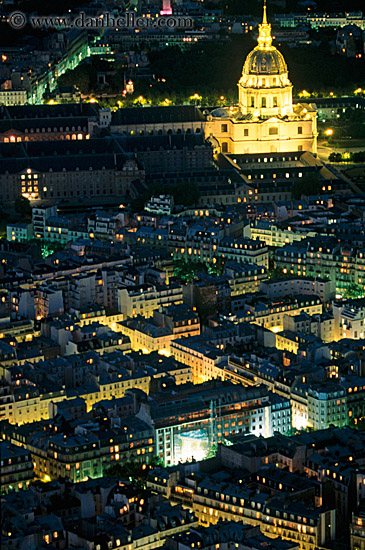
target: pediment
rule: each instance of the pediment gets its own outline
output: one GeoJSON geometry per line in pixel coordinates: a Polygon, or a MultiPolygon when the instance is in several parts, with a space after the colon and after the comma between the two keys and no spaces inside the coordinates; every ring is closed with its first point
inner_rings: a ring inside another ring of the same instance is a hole
{"type": "Polygon", "coordinates": [[[286,121],[283,121],[283,119],[279,118],[275,116],[269,118],[264,121],[263,120],[263,124],[281,123],[286,121]]]}

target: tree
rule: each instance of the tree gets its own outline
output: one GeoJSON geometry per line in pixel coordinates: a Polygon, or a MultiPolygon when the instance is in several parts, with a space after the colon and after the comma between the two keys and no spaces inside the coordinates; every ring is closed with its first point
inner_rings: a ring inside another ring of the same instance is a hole
{"type": "Polygon", "coordinates": [[[105,473],[107,475],[117,477],[121,479],[125,479],[133,483],[138,487],[145,488],[149,471],[157,467],[162,467],[163,463],[160,457],[154,455],[148,464],[142,464],[136,461],[122,462],[124,464],[116,463],[106,468],[105,473]]]}
{"type": "Polygon", "coordinates": [[[351,154],[351,161],[355,163],[360,163],[365,162],[365,151],[360,151],[351,154]]]}
{"type": "Polygon", "coordinates": [[[292,188],[292,194],[294,199],[300,199],[304,195],[306,196],[319,194],[321,190],[321,184],[320,177],[317,173],[313,173],[295,181],[292,188]]]}
{"type": "Polygon", "coordinates": [[[346,299],[352,299],[363,298],[364,296],[364,291],[362,286],[358,284],[354,283],[351,283],[348,288],[344,291],[343,298],[346,299]]]}
{"type": "Polygon", "coordinates": [[[194,280],[196,275],[200,272],[207,273],[208,269],[206,264],[200,261],[187,260],[183,259],[176,259],[174,263],[174,271],[175,275],[180,277],[187,282],[190,282],[194,280]]]}
{"type": "Polygon", "coordinates": [[[267,275],[268,275],[268,279],[273,279],[273,280],[277,279],[281,279],[286,277],[288,276],[284,274],[283,270],[278,267],[273,267],[269,269],[267,275]]]}
{"type": "Polygon", "coordinates": [[[341,153],[339,153],[331,152],[328,158],[329,162],[334,163],[339,163],[343,161],[341,153]]]}
{"type": "Polygon", "coordinates": [[[197,184],[193,182],[185,182],[178,185],[174,188],[172,193],[174,197],[175,204],[180,204],[184,206],[188,206],[197,204],[200,198],[200,193],[199,188],[197,184]]]}
{"type": "Polygon", "coordinates": [[[224,257],[218,256],[220,257],[215,257],[213,258],[213,262],[207,266],[207,270],[208,274],[211,274],[219,276],[218,277],[223,275],[224,271],[224,266],[225,262],[223,258],[224,257]]]}
{"type": "Polygon", "coordinates": [[[95,68],[89,63],[84,62],[79,65],[73,70],[67,70],[58,80],[59,86],[63,86],[76,85],[80,90],[83,94],[89,93],[97,81],[97,72],[95,68]]]}
{"type": "Polygon", "coordinates": [[[16,198],[14,206],[15,207],[15,211],[20,214],[23,218],[28,218],[28,220],[31,216],[32,209],[30,203],[30,202],[27,198],[22,195],[21,195],[16,198]]]}

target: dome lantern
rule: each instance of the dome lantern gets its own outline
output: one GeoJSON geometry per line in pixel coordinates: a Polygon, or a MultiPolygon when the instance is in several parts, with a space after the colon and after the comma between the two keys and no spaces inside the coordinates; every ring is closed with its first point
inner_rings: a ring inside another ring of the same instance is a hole
{"type": "Polygon", "coordinates": [[[287,73],[287,67],[283,55],[272,45],[271,24],[267,23],[266,0],[264,0],[263,16],[263,20],[259,27],[258,45],[254,49],[247,57],[243,69],[243,75],[267,75],[287,73]]]}

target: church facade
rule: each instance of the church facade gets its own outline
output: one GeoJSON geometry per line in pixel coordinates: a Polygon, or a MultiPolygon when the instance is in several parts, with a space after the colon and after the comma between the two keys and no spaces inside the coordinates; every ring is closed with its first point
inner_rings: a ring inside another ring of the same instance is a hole
{"type": "Polygon", "coordinates": [[[292,95],[292,85],[289,79],[287,66],[283,55],[272,45],[271,26],[267,21],[265,2],[263,20],[259,27],[258,45],[247,56],[238,85],[239,104],[235,107],[215,109],[207,115],[204,130],[206,138],[211,140],[223,153],[242,154],[255,154],[259,153],[304,151],[317,152],[317,110],[315,104],[293,104],[292,95]]]}

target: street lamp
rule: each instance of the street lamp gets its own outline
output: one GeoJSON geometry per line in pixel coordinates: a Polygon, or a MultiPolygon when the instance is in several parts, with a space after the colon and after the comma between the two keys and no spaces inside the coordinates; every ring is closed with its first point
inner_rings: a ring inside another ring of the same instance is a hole
{"type": "Polygon", "coordinates": [[[306,90],[302,90],[302,91],[303,92],[299,93],[299,97],[303,97],[306,98],[310,97],[311,94],[307,91],[306,90]]]}
{"type": "Polygon", "coordinates": [[[201,97],[198,93],[196,93],[192,96],[190,96],[190,99],[193,99],[195,103],[195,107],[197,105],[197,101],[202,99],[202,95],[201,97]]]}
{"type": "Polygon", "coordinates": [[[324,130],[326,131],[324,132],[326,136],[330,136],[333,135],[333,130],[331,129],[326,129],[328,130],[324,130]]]}

